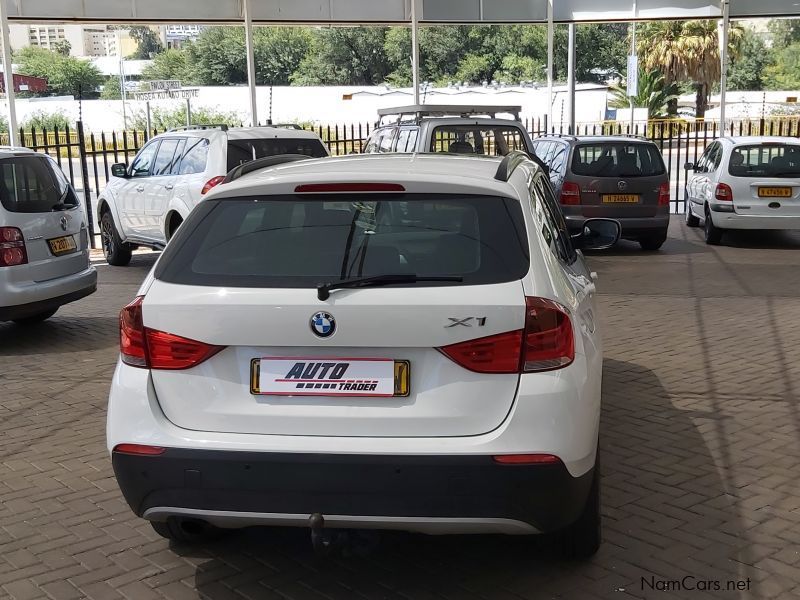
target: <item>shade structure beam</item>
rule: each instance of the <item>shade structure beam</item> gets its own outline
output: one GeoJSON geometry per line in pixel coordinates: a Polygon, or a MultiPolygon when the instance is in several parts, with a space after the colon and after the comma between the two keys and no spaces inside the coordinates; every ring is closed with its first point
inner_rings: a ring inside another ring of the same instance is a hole
{"type": "Polygon", "coordinates": [[[256,71],[254,49],[251,0],[242,0],[242,7],[245,26],[245,34],[247,61],[248,85],[250,108],[251,124],[254,128],[259,125],[258,116],[256,81],[256,71]]]}

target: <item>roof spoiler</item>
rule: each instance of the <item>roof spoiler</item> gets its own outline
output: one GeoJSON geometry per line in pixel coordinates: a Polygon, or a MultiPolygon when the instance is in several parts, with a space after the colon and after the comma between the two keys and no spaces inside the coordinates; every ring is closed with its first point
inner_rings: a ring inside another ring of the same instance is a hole
{"type": "Polygon", "coordinates": [[[521,164],[527,161],[533,161],[543,171],[545,175],[549,176],[549,168],[534,154],[529,154],[523,151],[515,150],[506,155],[501,162],[494,177],[498,181],[508,182],[514,170],[521,164]]]}
{"type": "Polygon", "coordinates": [[[256,159],[242,164],[229,171],[222,183],[229,183],[238,179],[252,172],[281,164],[297,161],[310,159],[311,157],[307,155],[297,154],[282,154],[256,159]]]}

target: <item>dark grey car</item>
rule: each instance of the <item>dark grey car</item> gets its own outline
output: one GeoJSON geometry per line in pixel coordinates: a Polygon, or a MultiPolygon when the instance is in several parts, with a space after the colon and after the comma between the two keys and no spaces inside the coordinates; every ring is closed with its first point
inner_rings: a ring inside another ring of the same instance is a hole
{"type": "Polygon", "coordinates": [[[660,152],[655,144],[644,139],[621,136],[546,136],[534,140],[534,151],[549,169],[551,181],[570,229],[574,233],[579,232],[586,219],[600,217],[616,219],[622,224],[622,238],[638,241],[644,250],[657,250],[666,240],[669,221],[670,192],[668,175],[660,152]]]}

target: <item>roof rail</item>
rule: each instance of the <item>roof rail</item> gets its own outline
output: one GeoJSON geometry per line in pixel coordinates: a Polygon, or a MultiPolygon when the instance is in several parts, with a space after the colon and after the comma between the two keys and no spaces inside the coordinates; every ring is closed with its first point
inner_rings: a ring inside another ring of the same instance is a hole
{"type": "Polygon", "coordinates": [[[538,139],[544,137],[551,137],[577,139],[577,136],[574,134],[562,133],[558,133],[552,132],[554,133],[546,133],[534,139],[538,139]]]}
{"type": "Polygon", "coordinates": [[[195,130],[215,129],[219,129],[224,132],[229,130],[228,124],[201,124],[199,125],[190,125],[173,128],[168,130],[167,133],[182,131],[195,130]]]}
{"type": "Polygon", "coordinates": [[[296,123],[280,123],[276,124],[268,125],[269,127],[278,128],[298,130],[303,130],[303,127],[296,123]]]}
{"type": "Polygon", "coordinates": [[[503,159],[498,168],[494,178],[499,181],[508,182],[514,170],[522,163],[531,160],[528,154],[522,151],[510,151],[503,159]]]}
{"type": "Polygon", "coordinates": [[[297,154],[283,154],[260,158],[242,164],[229,171],[222,183],[229,183],[238,179],[245,175],[258,170],[290,162],[310,159],[311,157],[307,155],[297,154]]]}

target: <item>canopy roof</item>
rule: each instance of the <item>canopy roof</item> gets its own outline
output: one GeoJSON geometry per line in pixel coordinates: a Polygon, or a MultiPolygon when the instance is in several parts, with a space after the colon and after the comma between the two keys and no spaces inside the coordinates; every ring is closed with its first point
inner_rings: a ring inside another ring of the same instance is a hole
{"type": "MultiPolygon", "coordinates": [[[[80,0],[0,0],[6,4],[9,20],[21,22],[51,21],[108,23],[112,22],[225,23],[241,22],[243,18],[243,0],[80,0]]],[[[315,24],[403,24],[411,21],[411,0],[251,0],[252,19],[254,23],[269,24],[292,23],[315,24]]],[[[701,18],[721,18],[723,0],[604,0],[553,0],[553,14],[555,22],[577,22],[701,18]]],[[[418,0],[419,21],[424,24],[449,23],[543,23],[547,21],[547,0],[418,0]]],[[[792,0],[730,0],[730,18],[800,16],[800,3],[792,0]]]]}

